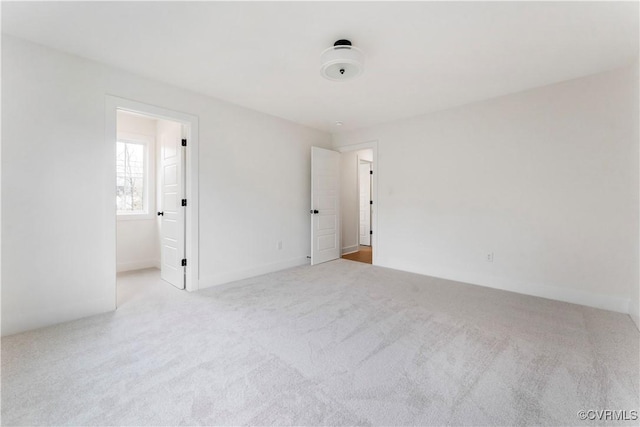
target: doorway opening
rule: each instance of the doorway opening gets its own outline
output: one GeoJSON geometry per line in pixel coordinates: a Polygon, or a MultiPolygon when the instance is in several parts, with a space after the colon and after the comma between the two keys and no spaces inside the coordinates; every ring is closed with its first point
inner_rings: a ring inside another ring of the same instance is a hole
{"type": "Polygon", "coordinates": [[[190,116],[114,97],[107,97],[107,141],[110,145],[113,156],[111,160],[114,176],[116,209],[115,216],[115,273],[114,289],[116,307],[149,292],[173,290],[197,290],[197,155],[193,152],[197,147],[197,119],[190,116]]]}
{"type": "Polygon", "coordinates": [[[341,157],[341,198],[343,208],[341,221],[342,225],[342,258],[349,260],[373,264],[373,210],[374,200],[373,193],[374,153],[371,147],[359,150],[342,152],[341,157]]]}
{"type": "Polygon", "coordinates": [[[123,303],[135,293],[135,289],[126,288],[131,280],[119,280],[130,276],[134,271],[157,269],[162,282],[179,289],[185,289],[185,269],[183,265],[186,249],[186,220],[182,206],[185,192],[186,168],[182,142],[188,131],[182,123],[118,109],[117,113],[116,166],[116,254],[118,278],[118,304],[123,303]]]}
{"type": "Polygon", "coordinates": [[[317,147],[311,147],[311,222],[311,249],[309,258],[312,265],[343,258],[349,259],[361,255],[366,258],[366,262],[374,265],[378,264],[377,199],[377,140],[358,144],[342,146],[333,150],[317,147]],[[361,190],[359,175],[361,159],[363,163],[362,171],[368,170],[370,178],[362,180],[364,186],[368,181],[369,187],[361,190]],[[369,231],[368,243],[363,236],[361,252],[360,225],[360,212],[365,214],[363,218],[365,235],[369,231]],[[366,195],[369,194],[369,216],[365,209],[360,210],[361,192],[366,206],[366,195]],[[362,254],[352,255],[359,252],[362,254]]]}

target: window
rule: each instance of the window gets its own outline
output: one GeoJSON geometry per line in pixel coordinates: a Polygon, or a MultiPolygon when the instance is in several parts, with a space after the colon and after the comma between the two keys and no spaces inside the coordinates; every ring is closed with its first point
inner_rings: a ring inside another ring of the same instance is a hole
{"type": "Polygon", "coordinates": [[[133,215],[131,216],[149,215],[149,195],[152,194],[149,190],[149,142],[141,138],[139,139],[118,138],[116,145],[116,202],[118,215],[133,215]]]}

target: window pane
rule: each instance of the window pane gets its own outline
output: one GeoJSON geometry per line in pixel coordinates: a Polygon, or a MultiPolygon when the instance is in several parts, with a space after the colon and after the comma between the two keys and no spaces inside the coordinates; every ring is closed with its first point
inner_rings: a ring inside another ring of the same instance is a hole
{"type": "Polygon", "coordinates": [[[117,142],[116,153],[116,196],[117,210],[122,213],[145,212],[144,188],[145,176],[145,146],[141,144],[125,142],[117,142]]]}

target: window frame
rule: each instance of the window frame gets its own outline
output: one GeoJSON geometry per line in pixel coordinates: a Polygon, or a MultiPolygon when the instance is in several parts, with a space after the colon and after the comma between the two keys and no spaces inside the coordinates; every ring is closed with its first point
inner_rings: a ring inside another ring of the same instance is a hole
{"type": "Polygon", "coordinates": [[[155,138],[150,135],[139,134],[127,132],[117,132],[116,144],[121,143],[137,144],[143,146],[143,185],[144,189],[143,194],[144,210],[134,212],[126,211],[119,211],[116,204],[116,218],[119,220],[149,220],[154,218],[155,200],[155,171],[152,152],[154,153],[155,146],[154,142],[155,138]]]}

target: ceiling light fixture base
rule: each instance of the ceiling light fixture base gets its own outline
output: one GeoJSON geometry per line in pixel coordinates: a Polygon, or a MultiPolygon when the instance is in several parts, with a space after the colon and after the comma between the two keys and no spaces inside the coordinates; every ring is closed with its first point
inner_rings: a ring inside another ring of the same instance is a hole
{"type": "Polygon", "coordinates": [[[364,66],[364,53],[358,48],[352,45],[350,41],[345,39],[340,39],[335,42],[333,46],[322,52],[321,57],[321,75],[326,78],[333,81],[342,81],[351,79],[357,77],[362,74],[364,66]]]}

